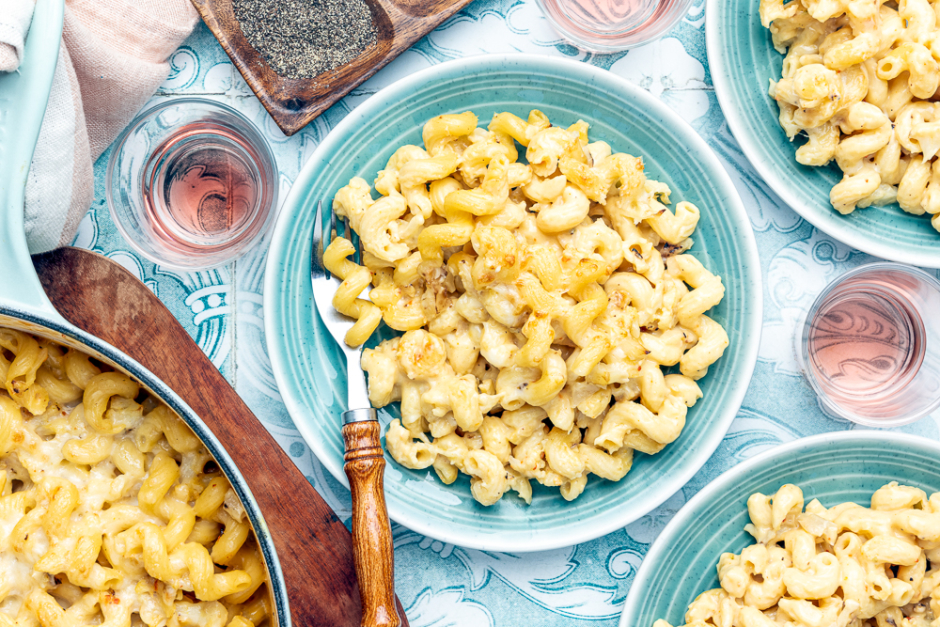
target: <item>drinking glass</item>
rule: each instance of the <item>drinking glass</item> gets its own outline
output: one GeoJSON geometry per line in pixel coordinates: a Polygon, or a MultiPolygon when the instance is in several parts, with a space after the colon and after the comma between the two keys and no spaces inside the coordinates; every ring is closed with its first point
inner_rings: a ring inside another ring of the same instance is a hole
{"type": "Polygon", "coordinates": [[[272,220],[277,200],[278,177],[274,156],[264,139],[247,118],[232,108],[211,100],[199,98],[179,98],[150,108],[134,119],[114,145],[106,176],[106,196],[111,215],[123,236],[141,255],[163,266],[183,270],[207,269],[228,263],[257,243],[272,220]]]}
{"type": "Polygon", "coordinates": [[[607,53],[617,52],[641,45],[657,39],[667,32],[687,14],[693,0],[537,0],[542,11],[555,30],[576,47],[592,52],[607,53]]]}
{"type": "Polygon", "coordinates": [[[868,426],[889,427],[910,423],[927,415],[940,407],[940,321],[936,314],[940,309],[940,281],[917,268],[895,263],[879,262],[858,267],[838,277],[823,290],[807,313],[798,349],[802,370],[828,413],[868,426]]]}

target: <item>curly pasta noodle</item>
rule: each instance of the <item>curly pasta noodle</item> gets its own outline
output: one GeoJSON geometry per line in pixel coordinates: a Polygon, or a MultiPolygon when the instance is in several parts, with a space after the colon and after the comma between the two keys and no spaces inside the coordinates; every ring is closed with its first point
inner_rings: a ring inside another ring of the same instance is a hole
{"type": "MultiPolygon", "coordinates": [[[[799,487],[787,483],[772,496],[755,493],[746,502],[751,522],[744,528],[756,541],[737,554],[722,553],[717,568],[720,587],[700,594],[687,609],[684,627],[937,627],[940,619],[940,492],[929,496],[922,490],[892,482],[873,492],[870,508],[853,503],[840,503],[827,508],[815,499],[804,506],[804,496],[799,487]]],[[[657,620],[652,627],[672,627],[664,620],[657,620]]]]}
{"type": "Polygon", "coordinates": [[[803,132],[809,140],[796,150],[796,160],[803,165],[822,166],[835,160],[844,177],[831,189],[830,202],[837,211],[846,215],[858,208],[896,203],[905,211],[915,215],[929,214],[933,228],[940,230],[940,107],[937,101],[940,82],[940,32],[937,3],[926,0],[857,0],[850,2],[836,0],[760,0],[761,23],[771,31],[776,50],[786,54],[780,80],[770,80],[770,94],[779,104],[779,123],[791,140],[803,132]]]}
{"type": "Polygon", "coordinates": [[[148,394],[131,378],[91,359],[89,355],[13,329],[0,328],[0,627],[62,627],[66,625],[248,627],[265,623],[271,611],[266,570],[244,509],[200,439],[166,406],[148,394]]]}
{"type": "Polygon", "coordinates": [[[325,265],[344,280],[333,306],[358,320],[345,339],[352,346],[364,344],[381,321],[404,334],[363,352],[362,366],[369,374],[370,401],[377,407],[401,401],[401,419],[391,422],[385,444],[394,459],[409,469],[433,468],[443,482],[452,483],[461,471],[471,477],[471,493],[481,504],[494,505],[510,488],[531,503],[531,480],[557,487],[568,501],[582,493],[590,474],[617,482],[631,469],[634,450],[653,455],[680,436],[688,410],[702,394],[696,382],[722,354],[729,340],[721,325],[704,314],[724,297],[723,282],[687,252],[701,212],[692,203],[681,202],[670,212],[668,186],[645,177],[642,160],[588,140],[588,125],[580,120],[567,128],[552,126],[545,114],[534,109],[525,120],[505,111],[494,116],[488,129],[479,128],[473,112],[435,117],[423,127],[424,148],[408,145],[397,150],[375,180],[376,199],[364,179],[354,178],[334,196],[333,212],[348,219],[364,250],[361,267],[348,259],[353,246],[345,238],[334,238],[325,254],[325,265]],[[372,280],[367,302],[362,298],[367,277],[372,280]],[[665,375],[662,368],[674,366],[680,371],[665,375]]]}

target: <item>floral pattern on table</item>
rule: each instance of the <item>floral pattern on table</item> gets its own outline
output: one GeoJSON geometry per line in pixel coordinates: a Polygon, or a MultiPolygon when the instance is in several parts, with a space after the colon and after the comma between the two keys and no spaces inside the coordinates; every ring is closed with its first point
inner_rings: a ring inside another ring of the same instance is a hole
{"type": "MultiPolygon", "coordinates": [[[[504,554],[476,551],[438,542],[395,525],[396,588],[413,627],[616,626],[630,584],[647,550],[669,520],[688,499],[724,470],[778,443],[821,432],[853,427],[823,415],[808,385],[800,377],[793,338],[805,311],[825,284],[841,272],[872,259],[824,235],[785,206],[758,177],[730,134],[711,85],[704,45],[704,0],[695,0],[688,16],[666,38],[623,54],[603,55],[586,54],[565,43],[550,27],[533,0],[476,0],[293,137],[286,138],[259,104],[208,30],[202,24],[170,59],[171,73],[152,103],[187,95],[207,96],[232,105],[252,120],[269,140],[279,165],[281,199],[285,196],[302,165],[334,125],[376,91],[429,65],[460,57],[516,51],[571,58],[606,69],[654,94],[694,126],[721,158],[744,202],[759,243],[764,284],[764,326],[759,361],[744,403],[726,438],[706,466],[682,489],[657,510],[625,528],[594,541],[565,549],[532,554],[504,554]]],[[[266,243],[223,269],[187,274],[164,269],[136,255],[114,227],[104,200],[104,175],[109,155],[107,151],[96,164],[96,199],[78,232],[74,244],[107,255],[141,278],[168,307],[234,387],[341,519],[350,519],[349,492],[318,463],[292,423],[277,390],[264,343],[262,289],[266,243]]],[[[940,437],[935,416],[901,429],[933,439],[940,437]]]]}

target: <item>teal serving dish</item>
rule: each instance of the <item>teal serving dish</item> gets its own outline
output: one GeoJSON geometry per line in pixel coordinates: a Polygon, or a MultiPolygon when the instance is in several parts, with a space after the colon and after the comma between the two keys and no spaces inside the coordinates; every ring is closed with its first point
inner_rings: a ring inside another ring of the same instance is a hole
{"type": "Polygon", "coordinates": [[[899,262],[940,269],[940,233],[932,227],[929,215],[916,216],[905,212],[896,204],[858,209],[846,216],[839,214],[829,203],[829,191],[843,176],[834,162],[824,167],[808,167],[795,162],[795,151],[806,139],[798,136],[792,143],[778,124],[778,104],[768,95],[769,79],[780,79],[783,57],[773,46],[770,31],[760,24],[759,2],[753,0],[706,0],[706,47],[711,76],[721,108],[730,129],[745,155],[770,188],[789,206],[818,229],[854,248],[875,256],[899,262]]]}
{"type": "Polygon", "coordinates": [[[848,431],[813,436],[776,447],[742,463],[718,477],[690,500],[664,529],[647,554],[632,584],[619,627],[651,627],[657,619],[664,619],[674,625],[683,624],[687,606],[701,593],[718,586],[717,563],[723,552],[738,553],[754,540],[743,528],[748,523],[747,498],[756,491],[770,496],[784,484],[791,483],[802,488],[806,504],[815,498],[827,507],[844,502],[855,502],[868,506],[874,491],[892,481],[923,489],[929,494],[940,491],[940,443],[904,434],[879,431],[848,431]]]}
{"type": "MultiPolygon", "coordinates": [[[[265,332],[274,375],[291,417],[316,456],[339,481],[348,485],[342,469],[344,452],[339,416],[346,407],[345,361],[315,311],[309,274],[314,211],[318,200],[328,201],[355,175],[371,182],[401,144],[420,144],[422,125],[435,115],[473,110],[485,126],[495,112],[510,111],[525,117],[531,108],[541,108],[556,125],[568,125],[582,118],[591,125],[591,139],[605,139],[615,150],[644,157],[648,177],[667,182],[674,192],[671,201],[690,200],[703,211],[692,252],[725,280],[727,295],[711,315],[728,329],[730,347],[701,383],[705,396],[690,412],[682,436],[657,456],[637,455],[632,472],[619,484],[593,478],[580,498],[567,503],[556,490],[536,486],[530,507],[510,493],[493,507],[483,507],[471,498],[468,477],[446,487],[431,470],[409,471],[390,459],[384,480],[389,513],[394,521],[441,541],[478,549],[514,552],[543,550],[585,542],[613,531],[651,511],[684,485],[716,449],[740,406],[756,360],[761,320],[761,291],[758,255],[752,231],[736,190],[709,147],[682,119],[646,92],[598,68],[576,62],[525,55],[488,55],[436,65],[382,90],[353,111],[334,128],[304,166],[282,208],[268,253],[264,289],[265,332]]],[[[383,426],[398,414],[397,404],[379,412],[383,426]]]]}

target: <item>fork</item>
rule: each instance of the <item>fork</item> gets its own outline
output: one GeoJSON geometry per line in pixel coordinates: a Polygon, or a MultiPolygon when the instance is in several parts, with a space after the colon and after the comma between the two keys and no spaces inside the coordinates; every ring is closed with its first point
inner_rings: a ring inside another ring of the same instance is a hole
{"type": "MultiPolygon", "coordinates": [[[[380,440],[380,429],[376,412],[369,403],[365,376],[360,363],[362,347],[351,348],[344,342],[345,333],[356,321],[339,313],[332,305],[332,299],[341,282],[323,266],[323,254],[335,233],[339,236],[334,212],[330,211],[329,229],[323,233],[323,202],[317,201],[312,243],[311,277],[314,299],[319,316],[347,358],[347,410],[342,415],[342,432],[345,447],[344,470],[349,480],[352,499],[352,534],[355,568],[359,584],[362,609],[362,627],[398,627],[401,623],[395,608],[393,545],[384,492],[384,469],[386,464],[380,440]]],[[[347,218],[342,223],[344,236],[353,243],[356,251],[352,260],[361,264],[359,240],[352,231],[347,218]]]]}

